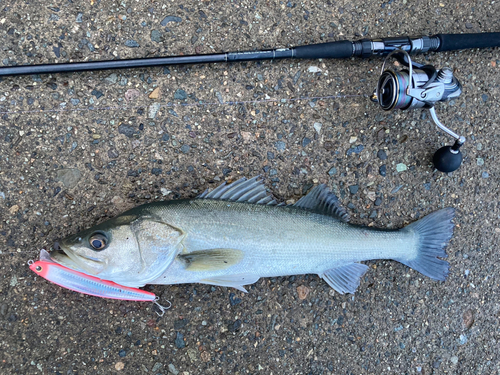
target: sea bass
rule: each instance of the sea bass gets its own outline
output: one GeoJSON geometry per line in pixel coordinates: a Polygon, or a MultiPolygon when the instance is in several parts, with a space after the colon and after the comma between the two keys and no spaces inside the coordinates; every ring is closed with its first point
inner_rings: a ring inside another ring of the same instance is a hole
{"type": "Polygon", "coordinates": [[[245,291],[244,286],[254,283],[260,278],[305,274],[317,274],[339,293],[354,293],[369,267],[358,262],[379,259],[396,260],[433,279],[444,281],[448,273],[449,263],[439,258],[446,257],[445,248],[453,235],[454,208],[441,209],[401,229],[395,230],[384,230],[348,224],[349,216],[335,195],[324,185],[318,185],[293,205],[279,205],[268,194],[261,180],[242,178],[228,185],[224,184],[210,192],[206,191],[195,199],[177,200],[145,204],[61,241],[61,251],[51,253],[52,259],[70,268],[129,287],[139,287],[148,284],[165,284],[198,283],[230,287],[245,291]]]}

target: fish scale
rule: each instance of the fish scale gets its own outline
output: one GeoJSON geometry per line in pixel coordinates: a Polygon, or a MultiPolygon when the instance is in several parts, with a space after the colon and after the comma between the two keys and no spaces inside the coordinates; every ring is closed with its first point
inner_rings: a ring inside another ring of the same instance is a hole
{"type": "MultiPolygon", "coordinates": [[[[246,272],[250,269],[262,277],[270,277],[295,274],[318,273],[322,270],[333,268],[337,265],[357,261],[377,259],[390,259],[412,255],[416,249],[415,241],[411,233],[394,231],[382,231],[365,227],[361,229],[348,223],[344,223],[335,218],[291,207],[262,206],[236,202],[229,204],[223,201],[211,200],[178,201],[158,209],[158,216],[167,218],[171,224],[190,233],[184,241],[187,252],[212,248],[233,248],[245,251],[245,261],[233,266],[230,271],[237,273],[246,272]],[[191,210],[196,210],[196,215],[190,215],[191,210]]],[[[160,279],[168,284],[179,278],[184,272],[182,267],[178,267],[174,274],[170,268],[160,279]]],[[[215,275],[219,275],[229,270],[214,270],[209,273],[196,275],[200,280],[215,275]]]]}

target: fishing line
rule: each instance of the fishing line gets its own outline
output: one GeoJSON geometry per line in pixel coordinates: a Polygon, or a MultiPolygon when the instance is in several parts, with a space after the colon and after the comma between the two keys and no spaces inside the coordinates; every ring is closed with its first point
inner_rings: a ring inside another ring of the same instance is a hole
{"type": "MultiPolygon", "coordinates": [[[[277,103],[301,101],[326,100],[343,99],[361,97],[370,97],[366,94],[336,94],[338,95],[316,96],[307,96],[295,98],[276,98],[252,100],[236,101],[210,102],[186,103],[173,103],[161,104],[159,108],[186,107],[219,106],[232,106],[250,104],[261,104],[277,102],[277,103]]],[[[149,104],[133,106],[111,106],[80,108],[59,108],[26,110],[6,111],[0,111],[0,114],[24,114],[47,113],[79,112],[104,111],[131,110],[145,108],[149,107],[152,103],[149,104]]]]}

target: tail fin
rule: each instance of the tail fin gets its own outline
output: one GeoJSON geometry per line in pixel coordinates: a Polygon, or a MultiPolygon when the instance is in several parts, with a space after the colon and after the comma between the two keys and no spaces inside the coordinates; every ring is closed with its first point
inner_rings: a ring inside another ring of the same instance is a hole
{"type": "Polygon", "coordinates": [[[424,275],[436,280],[444,281],[448,275],[449,269],[449,263],[436,257],[440,257],[446,258],[447,255],[444,249],[453,235],[454,224],[451,222],[454,217],[455,210],[452,208],[445,208],[430,214],[404,228],[404,229],[414,233],[419,237],[418,253],[416,257],[410,260],[404,259],[394,259],[418,271],[424,275]]]}

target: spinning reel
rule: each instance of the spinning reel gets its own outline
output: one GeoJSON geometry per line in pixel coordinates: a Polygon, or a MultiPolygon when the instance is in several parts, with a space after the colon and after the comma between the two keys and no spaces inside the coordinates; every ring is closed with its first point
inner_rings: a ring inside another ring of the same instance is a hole
{"type": "Polygon", "coordinates": [[[452,69],[444,68],[438,71],[431,65],[424,65],[413,62],[407,52],[399,49],[392,52],[385,59],[376,89],[371,99],[379,104],[382,109],[388,111],[394,109],[408,110],[418,108],[428,108],[432,119],[439,128],[456,140],[453,146],[445,146],[436,151],[433,158],[433,162],[437,170],[444,172],[452,172],[460,167],[462,160],[462,155],[459,149],[465,143],[465,137],[458,135],[443,125],[437,117],[434,107],[436,103],[457,98],[462,93],[462,86],[453,74],[452,69]],[[385,69],[386,64],[391,55],[405,68],[400,71],[385,69]]]}

